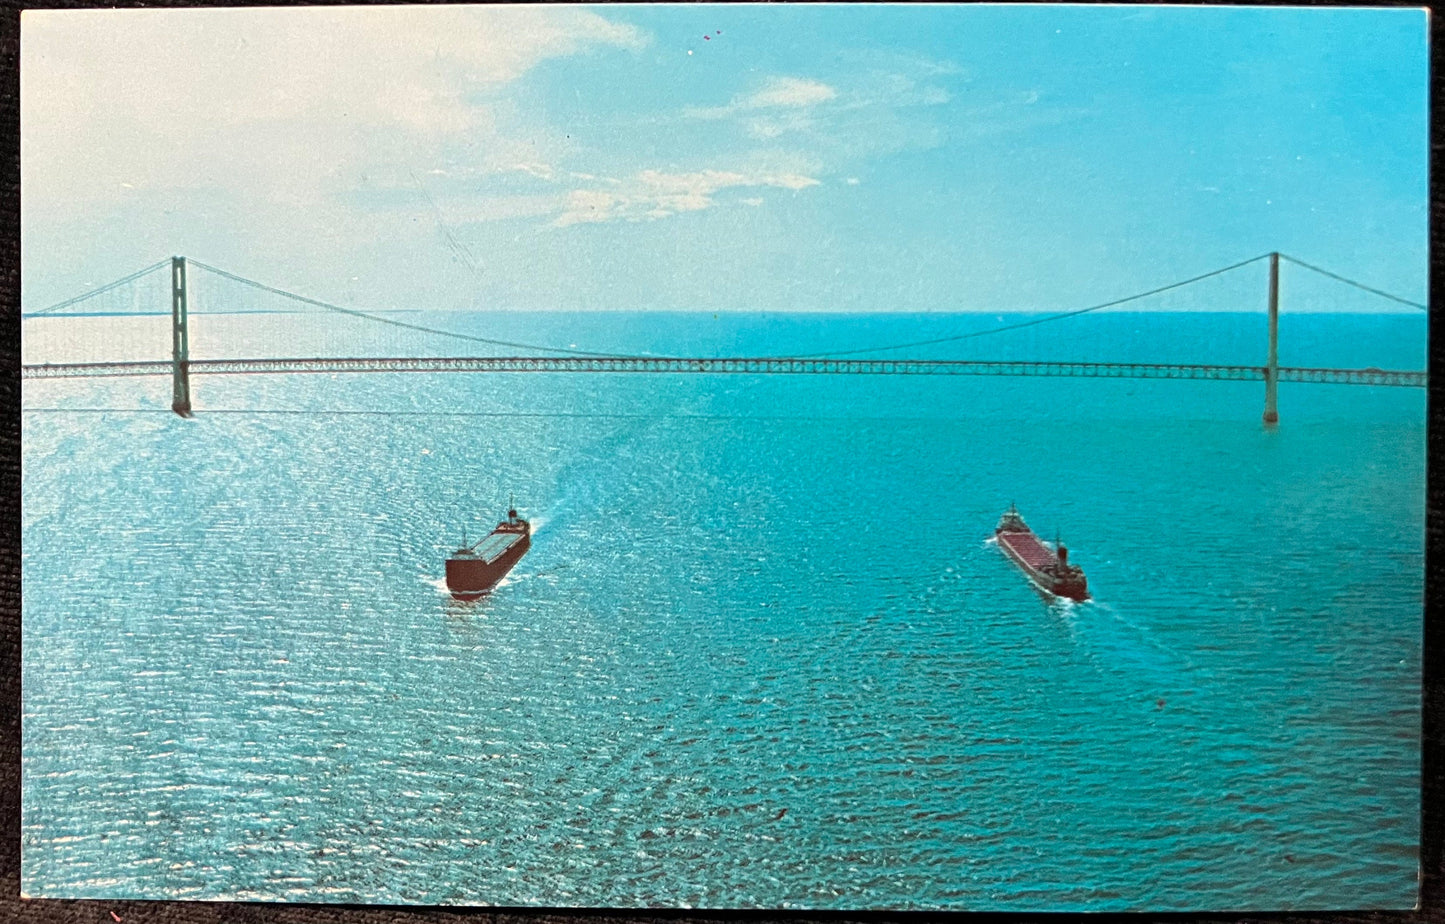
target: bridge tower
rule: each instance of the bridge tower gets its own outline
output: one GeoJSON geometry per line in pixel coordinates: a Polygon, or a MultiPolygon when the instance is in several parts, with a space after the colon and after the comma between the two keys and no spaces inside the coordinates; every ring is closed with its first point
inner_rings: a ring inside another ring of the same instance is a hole
{"type": "Polygon", "coordinates": [[[1279,253],[1273,251],[1269,256],[1268,304],[1268,340],[1267,361],[1265,371],[1265,407],[1262,420],[1267,427],[1278,424],[1277,399],[1277,386],[1279,373],[1278,352],[1278,308],[1279,280],[1279,253]]]}
{"type": "Polygon", "coordinates": [[[173,380],[173,399],[172,408],[175,413],[187,418],[192,416],[188,374],[187,290],[186,285],[186,258],[174,255],[172,260],[173,380]]]}

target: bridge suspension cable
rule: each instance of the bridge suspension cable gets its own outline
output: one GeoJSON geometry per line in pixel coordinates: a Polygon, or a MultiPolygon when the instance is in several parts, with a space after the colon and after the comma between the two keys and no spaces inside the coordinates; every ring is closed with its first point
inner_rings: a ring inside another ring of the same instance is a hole
{"type": "MultiPolygon", "coordinates": [[[[832,350],[770,358],[812,359],[846,357],[961,341],[1054,322],[1125,304],[1180,288],[1228,273],[1267,258],[1269,254],[1263,254],[1194,277],[1090,306],[986,329],[939,337],[843,350],[832,350]]],[[[190,264],[215,275],[252,288],[326,310],[406,329],[478,343],[547,353],[600,358],[636,358],[624,354],[555,347],[484,337],[402,321],[312,298],[249,279],[196,260],[189,260],[190,264]]],[[[138,280],[167,266],[172,261],[163,260],[98,288],[22,316],[28,318],[54,313],[138,280]]],[[[1428,306],[1362,283],[1285,254],[1279,257],[1300,267],[1382,298],[1427,312],[1428,306]]],[[[665,355],[645,358],[668,359],[665,355]]]]}
{"type": "Polygon", "coordinates": [[[1262,254],[1255,257],[1181,281],[1103,303],[1030,320],[956,335],[841,351],[831,351],[807,354],[798,354],[792,357],[803,359],[846,356],[886,351],[965,340],[1038,325],[1065,319],[1124,304],[1169,291],[1227,273],[1267,258],[1270,254],[1262,254]]]}
{"type": "Polygon", "coordinates": [[[488,338],[414,324],[336,305],[258,282],[209,265],[197,260],[189,259],[190,264],[221,277],[256,289],[335,312],[407,329],[481,343],[543,352],[595,357],[611,357],[619,354],[553,347],[488,338]]]}
{"type": "Polygon", "coordinates": [[[1428,306],[1417,302],[1400,297],[1310,264],[1286,254],[1280,254],[1281,258],[1300,267],[1394,302],[1422,310],[1429,311],[1428,306]]]}
{"type": "Polygon", "coordinates": [[[38,311],[22,314],[22,318],[29,318],[48,314],[79,303],[137,280],[170,264],[172,260],[168,258],[154,264],[122,278],[82,294],[60,302],[38,311]]]}

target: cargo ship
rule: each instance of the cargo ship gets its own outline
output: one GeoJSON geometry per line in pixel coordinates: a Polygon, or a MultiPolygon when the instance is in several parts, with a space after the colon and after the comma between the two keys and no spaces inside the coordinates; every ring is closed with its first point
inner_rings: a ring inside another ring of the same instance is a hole
{"type": "Polygon", "coordinates": [[[462,547],[456,550],[446,562],[446,582],[448,589],[456,599],[475,600],[489,590],[508,573],[530,547],[530,523],[518,516],[514,506],[508,510],[507,519],[499,523],[491,533],[476,543],[468,545],[464,537],[462,547]]]}
{"type": "Polygon", "coordinates": [[[1089,600],[1086,578],[1081,568],[1068,562],[1068,549],[1057,540],[1053,549],[1042,542],[1025,523],[1013,504],[1003,515],[995,531],[999,547],[1018,565],[1038,588],[1049,594],[1078,601],[1089,600]]]}

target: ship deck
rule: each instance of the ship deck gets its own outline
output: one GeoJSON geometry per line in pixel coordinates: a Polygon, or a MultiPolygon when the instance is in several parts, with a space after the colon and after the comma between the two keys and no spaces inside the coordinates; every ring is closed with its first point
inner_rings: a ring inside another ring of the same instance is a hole
{"type": "Polygon", "coordinates": [[[999,542],[1004,543],[1028,566],[1037,570],[1056,563],[1057,559],[1053,550],[1044,545],[1032,532],[1005,532],[998,535],[999,542]]]}
{"type": "Polygon", "coordinates": [[[502,532],[494,532],[477,544],[474,549],[474,553],[480,558],[488,562],[493,561],[523,538],[524,533],[502,532]]]}

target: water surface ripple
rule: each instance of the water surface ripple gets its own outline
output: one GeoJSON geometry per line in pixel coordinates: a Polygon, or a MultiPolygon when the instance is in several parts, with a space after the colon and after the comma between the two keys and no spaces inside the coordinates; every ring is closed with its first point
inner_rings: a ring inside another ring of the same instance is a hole
{"type": "MultiPolygon", "coordinates": [[[[1415,900],[1424,464],[1423,397],[1384,389],[1285,388],[1278,432],[1258,426],[1258,385],[1156,382],[385,375],[203,380],[191,422],[158,413],[34,413],[24,416],[24,891],[43,896],[634,906],[1063,910],[1408,907],[1415,900]],[[443,560],[466,524],[475,534],[502,515],[509,491],[538,526],[533,547],[498,592],[474,604],[457,603],[439,589],[443,560]],[[1061,528],[1098,597],[1080,606],[1045,603],[986,538],[1010,500],[1047,536],[1061,528]],[[209,407],[453,409],[455,416],[207,414],[209,407]]],[[[165,406],[157,383],[26,383],[30,406],[165,406]]]]}

